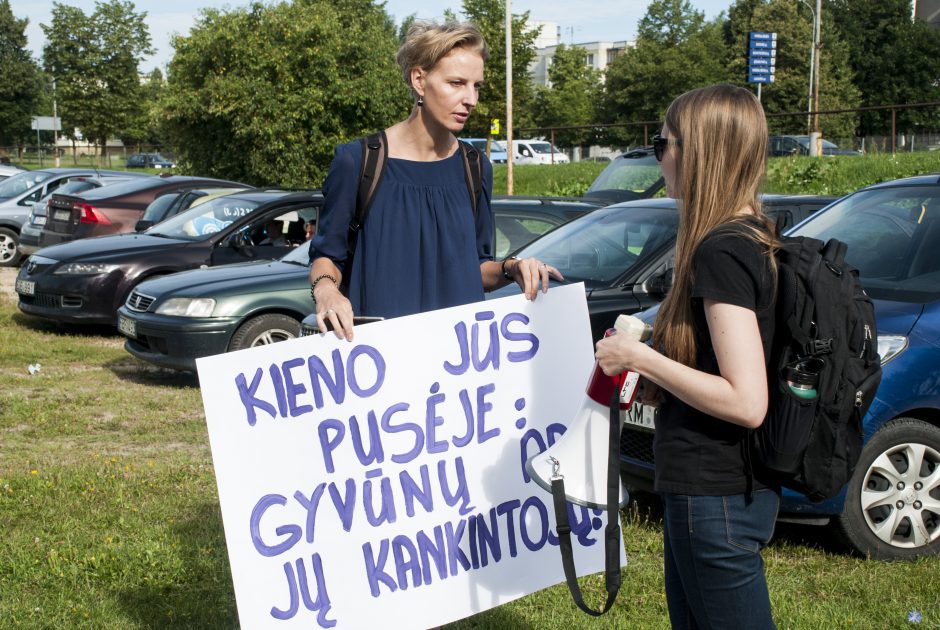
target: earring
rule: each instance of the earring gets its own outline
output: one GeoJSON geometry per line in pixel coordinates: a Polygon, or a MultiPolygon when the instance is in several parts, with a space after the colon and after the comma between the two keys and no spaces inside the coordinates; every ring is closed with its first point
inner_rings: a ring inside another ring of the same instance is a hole
{"type": "Polygon", "coordinates": [[[423,107],[424,103],[423,97],[421,96],[419,96],[417,102],[417,106],[422,107],[423,107]]]}

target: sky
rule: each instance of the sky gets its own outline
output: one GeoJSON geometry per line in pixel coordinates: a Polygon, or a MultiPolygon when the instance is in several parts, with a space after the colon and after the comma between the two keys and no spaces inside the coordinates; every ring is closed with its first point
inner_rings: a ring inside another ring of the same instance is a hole
{"type": "MultiPolygon", "coordinates": [[[[529,10],[531,19],[556,22],[561,29],[561,41],[566,44],[602,41],[634,40],[638,22],[645,13],[649,0],[510,0],[512,12],[516,14],[529,10]]],[[[173,53],[169,42],[171,34],[188,34],[201,8],[236,8],[250,5],[248,0],[135,0],[136,11],[147,11],[146,21],[149,27],[153,46],[158,53],[142,62],[141,70],[146,72],[156,68],[165,69],[173,53]]],[[[27,29],[28,46],[37,60],[41,57],[44,35],[39,25],[50,23],[53,0],[11,0],[14,17],[30,19],[27,29]]],[[[407,16],[414,14],[423,19],[440,19],[448,7],[461,16],[461,0],[386,0],[386,9],[398,24],[407,16]]],[[[693,0],[692,5],[709,19],[726,10],[733,0],[693,0]]],[[[79,7],[87,14],[94,13],[95,0],[62,0],[62,4],[79,7]]]]}

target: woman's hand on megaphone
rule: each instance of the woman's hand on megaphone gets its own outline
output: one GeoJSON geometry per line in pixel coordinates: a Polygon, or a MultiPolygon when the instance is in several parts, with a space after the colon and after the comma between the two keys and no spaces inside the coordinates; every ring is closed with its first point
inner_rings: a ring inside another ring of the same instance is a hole
{"type": "Polygon", "coordinates": [[[630,335],[622,334],[613,334],[598,341],[595,346],[595,358],[598,364],[606,375],[611,376],[619,374],[629,370],[643,373],[638,367],[638,362],[645,353],[653,351],[645,343],[638,341],[630,335]]]}

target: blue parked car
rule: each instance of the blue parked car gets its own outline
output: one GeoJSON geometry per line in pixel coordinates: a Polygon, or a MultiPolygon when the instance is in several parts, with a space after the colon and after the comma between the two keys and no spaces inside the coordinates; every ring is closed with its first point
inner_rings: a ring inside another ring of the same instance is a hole
{"type": "MultiPolygon", "coordinates": [[[[875,399],[864,420],[865,446],[852,479],[837,497],[815,504],[799,494],[784,490],[780,520],[832,525],[851,548],[861,554],[880,559],[904,559],[940,553],[940,175],[935,174],[876,184],[847,196],[796,226],[790,233],[822,239],[837,238],[848,244],[848,262],[859,269],[862,282],[875,304],[878,332],[878,349],[883,365],[883,378],[875,399]]],[[[626,415],[621,441],[622,469],[628,485],[645,490],[651,489],[653,460],[651,444],[655,425],[655,411],[637,404],[626,415]]],[[[654,315],[646,310],[643,317],[648,320],[654,315]]]]}

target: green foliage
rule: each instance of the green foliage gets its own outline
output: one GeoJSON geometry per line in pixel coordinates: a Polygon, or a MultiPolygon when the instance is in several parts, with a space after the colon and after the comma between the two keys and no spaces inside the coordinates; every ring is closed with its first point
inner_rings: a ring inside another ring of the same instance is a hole
{"type": "Polygon", "coordinates": [[[133,3],[113,0],[109,2],[97,2],[94,13],[89,16],[77,7],[54,3],[51,25],[41,25],[47,39],[44,49],[44,69],[57,79],[57,95],[64,132],[71,138],[71,130],[78,126],[84,136],[103,145],[106,140],[130,127],[143,108],[138,67],[143,58],[153,52],[147,27],[144,21],[145,13],[135,13],[133,3]]]}
{"type": "MultiPolygon", "coordinates": [[[[538,86],[533,106],[534,120],[539,127],[556,127],[588,125],[596,119],[595,109],[601,93],[601,73],[586,64],[586,52],[583,48],[566,46],[562,44],[556,48],[548,74],[550,87],[538,86]]],[[[592,130],[579,129],[575,130],[560,130],[555,133],[556,142],[562,147],[570,147],[585,144],[592,139],[593,134],[592,130]]]]}
{"type": "MultiPolygon", "coordinates": [[[[911,20],[911,0],[828,0],[824,10],[829,12],[834,30],[847,45],[850,73],[861,94],[861,105],[870,106],[911,103],[940,101],[940,29],[932,27],[920,20],[911,20]]],[[[860,131],[866,135],[891,133],[891,113],[885,111],[863,113],[860,131]]],[[[936,125],[936,113],[931,110],[900,110],[897,114],[898,131],[910,130],[916,123],[936,125]]]]}
{"type": "Polygon", "coordinates": [[[883,154],[867,154],[861,157],[845,156],[835,156],[822,158],[804,157],[791,157],[771,158],[768,163],[766,191],[775,193],[844,195],[869,185],[901,178],[936,172],[938,159],[935,152],[917,152],[913,153],[883,154]]]}
{"type": "MultiPolygon", "coordinates": [[[[809,87],[809,64],[813,38],[812,14],[802,4],[787,0],[739,0],[732,8],[725,31],[726,41],[733,53],[729,63],[732,75],[740,78],[736,82],[743,84],[747,73],[748,35],[750,31],[777,32],[777,51],[775,81],[762,87],[762,101],[767,113],[806,111],[808,107],[809,87]]],[[[860,104],[859,91],[852,82],[852,75],[848,60],[848,50],[834,29],[824,28],[822,54],[820,61],[820,110],[855,108],[860,104]]],[[[830,137],[852,137],[855,132],[856,114],[826,115],[821,121],[823,135],[830,137]]],[[[769,117],[768,122],[771,133],[808,133],[806,117],[769,117]]]]}
{"type": "MultiPolygon", "coordinates": [[[[640,23],[636,45],[617,57],[607,69],[603,109],[603,120],[608,123],[650,121],[659,121],[670,102],[677,96],[690,89],[711,84],[730,81],[727,65],[727,50],[724,44],[721,21],[706,23],[702,12],[694,10],[688,0],[655,0],[650,3],[646,14],[640,23]]],[[[610,130],[607,141],[619,145],[635,145],[643,143],[642,126],[629,129],[610,130]]]]}
{"type": "Polygon", "coordinates": [[[166,85],[162,72],[156,68],[142,81],[140,92],[141,107],[129,121],[128,125],[120,132],[120,138],[125,145],[129,146],[146,144],[151,145],[163,144],[159,130],[160,123],[159,119],[158,104],[166,85]]]}
{"type": "Polygon", "coordinates": [[[332,159],[335,145],[390,125],[407,114],[411,101],[393,59],[398,47],[396,29],[384,9],[367,0],[314,0],[270,5],[255,3],[249,7],[226,11],[204,10],[189,36],[175,38],[176,53],[169,67],[168,83],[160,108],[168,138],[178,149],[178,159],[188,171],[258,184],[304,187],[320,186],[332,159]]]}
{"type": "Polygon", "coordinates": [[[30,116],[39,114],[38,104],[42,87],[42,82],[38,66],[26,48],[27,40],[25,31],[28,24],[28,19],[18,19],[13,15],[9,0],[0,0],[0,105],[0,146],[10,145],[31,138],[30,116]]]}
{"type": "MultiPolygon", "coordinates": [[[[463,0],[463,12],[468,20],[477,25],[487,43],[490,55],[485,67],[485,82],[474,114],[466,123],[464,136],[489,136],[490,121],[495,118],[500,120],[502,126],[506,125],[506,107],[505,0],[463,0]]],[[[534,98],[534,88],[527,68],[535,56],[534,42],[538,32],[526,30],[529,12],[512,15],[512,71],[514,128],[532,127],[531,104],[534,98]]]]}

